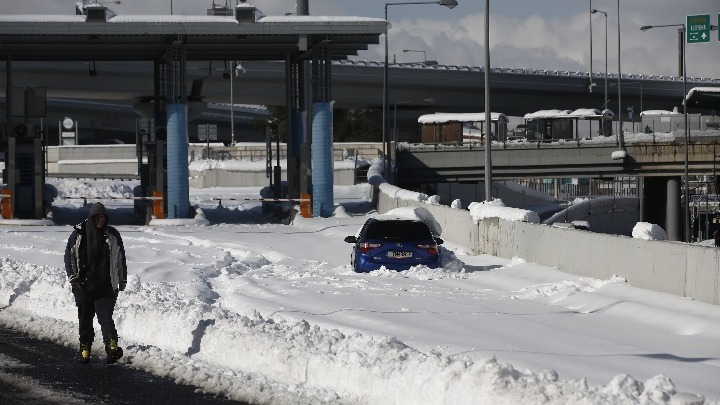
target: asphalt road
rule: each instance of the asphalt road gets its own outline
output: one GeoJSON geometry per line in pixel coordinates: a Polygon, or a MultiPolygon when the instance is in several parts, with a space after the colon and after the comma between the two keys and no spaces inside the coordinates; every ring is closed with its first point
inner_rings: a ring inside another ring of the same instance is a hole
{"type": "Polygon", "coordinates": [[[242,404],[249,405],[243,402],[232,401],[212,395],[195,392],[196,388],[188,385],[179,385],[168,379],[164,379],[149,373],[131,368],[121,364],[106,366],[104,358],[93,357],[90,363],[84,364],[80,362],[77,350],[46,341],[36,339],[10,329],[0,327],[0,403],[29,405],[40,404],[242,404]]]}

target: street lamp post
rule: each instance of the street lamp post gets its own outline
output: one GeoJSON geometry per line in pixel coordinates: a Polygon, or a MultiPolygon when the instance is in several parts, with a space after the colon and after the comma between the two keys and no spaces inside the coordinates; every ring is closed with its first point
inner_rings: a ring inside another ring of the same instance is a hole
{"type": "MultiPolygon", "coordinates": [[[[388,41],[389,27],[386,26],[384,46],[384,59],[383,82],[383,129],[382,133],[383,141],[383,157],[385,160],[385,167],[384,174],[386,181],[389,176],[389,163],[387,155],[390,151],[389,122],[388,118],[389,112],[389,95],[388,80],[389,72],[388,67],[389,63],[388,56],[388,41]]],[[[405,5],[430,4],[438,4],[452,9],[458,5],[457,0],[437,0],[435,1],[405,2],[397,2],[385,3],[384,14],[386,22],[388,21],[388,6],[405,5]]]]}
{"type": "Polygon", "coordinates": [[[621,71],[621,49],[620,10],[620,0],[617,0],[617,32],[618,54],[618,76],[617,80],[618,94],[618,145],[621,150],[625,149],[624,141],[623,122],[622,116],[621,89],[621,80],[622,76],[621,71]]]}
{"type": "Polygon", "coordinates": [[[230,89],[230,121],[231,143],[230,141],[231,146],[235,146],[234,118],[234,103],[233,86],[234,78],[237,73],[234,66],[235,62],[231,62],[230,89]]]}
{"type": "Polygon", "coordinates": [[[590,17],[589,20],[590,44],[590,48],[589,78],[589,92],[592,93],[593,88],[594,84],[593,81],[593,38],[592,19],[592,15],[595,11],[593,9],[592,4],[592,0],[589,0],[590,17]]]}
{"type": "Polygon", "coordinates": [[[685,198],[684,205],[684,216],[685,242],[690,242],[689,203],[689,135],[689,126],[687,110],[687,86],[686,51],[686,41],[684,37],[686,34],[686,29],[685,24],[667,24],[663,25],[649,25],[641,27],[642,32],[653,28],[672,27],[677,27],[682,34],[682,58],[683,94],[683,102],[685,129],[684,143],[685,147],[684,164],[684,194],[685,198]]]}
{"type": "Polygon", "coordinates": [[[604,86],[605,86],[604,90],[605,92],[604,97],[605,97],[603,109],[606,109],[608,104],[608,17],[607,12],[595,9],[593,9],[591,14],[602,13],[605,18],[605,65],[604,82],[605,80],[604,86]]]}
{"type": "Polygon", "coordinates": [[[491,149],[492,144],[491,127],[490,89],[489,85],[490,63],[490,53],[489,48],[490,44],[489,37],[490,29],[489,31],[490,19],[489,15],[490,11],[490,0],[485,0],[484,38],[485,55],[484,80],[484,92],[486,132],[485,141],[485,200],[488,202],[492,201],[492,172],[491,149]]]}
{"type": "Polygon", "coordinates": [[[422,53],[423,55],[423,63],[427,62],[426,51],[422,50],[405,49],[401,52],[405,53],[409,52],[413,52],[422,53]]]}

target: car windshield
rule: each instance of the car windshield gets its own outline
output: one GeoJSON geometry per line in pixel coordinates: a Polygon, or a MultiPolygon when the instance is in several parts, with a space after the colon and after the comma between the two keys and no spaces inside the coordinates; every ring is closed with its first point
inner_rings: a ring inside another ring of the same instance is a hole
{"type": "Polygon", "coordinates": [[[369,225],[365,236],[367,239],[388,240],[432,240],[432,235],[427,225],[421,222],[413,221],[375,221],[369,225]]]}

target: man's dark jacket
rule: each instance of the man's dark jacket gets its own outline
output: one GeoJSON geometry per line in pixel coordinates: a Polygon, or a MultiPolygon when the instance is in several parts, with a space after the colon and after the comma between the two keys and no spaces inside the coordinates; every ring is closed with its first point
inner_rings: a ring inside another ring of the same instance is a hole
{"type": "MultiPolygon", "coordinates": [[[[87,256],[85,252],[85,245],[84,236],[86,235],[85,228],[88,226],[95,226],[91,216],[95,213],[92,209],[89,217],[81,223],[74,226],[74,230],[69,238],[64,257],[66,273],[69,279],[70,283],[80,283],[84,285],[88,281],[89,273],[87,256]]],[[[126,284],[127,280],[127,270],[125,254],[122,240],[118,231],[112,226],[106,225],[103,234],[103,239],[107,246],[103,251],[109,254],[108,258],[110,283],[114,291],[119,291],[119,284],[126,284]]],[[[109,219],[101,204],[101,213],[109,219]]]]}

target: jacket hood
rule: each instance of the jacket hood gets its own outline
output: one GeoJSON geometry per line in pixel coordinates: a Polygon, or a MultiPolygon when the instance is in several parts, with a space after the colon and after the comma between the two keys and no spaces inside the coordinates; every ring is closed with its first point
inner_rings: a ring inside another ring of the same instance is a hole
{"type": "Polygon", "coordinates": [[[106,223],[110,222],[109,221],[109,216],[105,207],[102,203],[98,202],[95,202],[91,207],[88,214],[88,220],[92,221],[92,217],[97,214],[103,214],[106,218],[106,223]]]}

